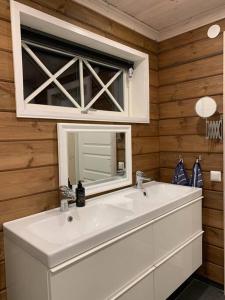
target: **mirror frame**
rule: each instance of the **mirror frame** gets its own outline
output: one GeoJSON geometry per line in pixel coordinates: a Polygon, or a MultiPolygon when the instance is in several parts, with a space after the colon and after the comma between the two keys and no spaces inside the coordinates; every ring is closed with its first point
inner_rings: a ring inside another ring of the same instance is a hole
{"type": "Polygon", "coordinates": [[[132,155],[131,132],[131,125],[107,125],[97,124],[63,123],[57,123],[58,145],[58,154],[59,176],[59,185],[68,185],[68,162],[67,147],[64,146],[67,145],[67,132],[79,132],[86,131],[93,132],[97,131],[116,132],[125,132],[125,153],[126,177],[120,179],[120,178],[106,182],[95,184],[85,187],[85,191],[86,195],[98,194],[104,192],[131,185],[132,183],[132,155]]]}

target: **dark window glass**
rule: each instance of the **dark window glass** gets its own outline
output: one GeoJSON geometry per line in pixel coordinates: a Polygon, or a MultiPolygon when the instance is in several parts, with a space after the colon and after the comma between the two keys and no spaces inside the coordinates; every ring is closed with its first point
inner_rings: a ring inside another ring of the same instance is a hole
{"type": "Polygon", "coordinates": [[[95,77],[93,75],[89,69],[87,68],[85,64],[83,64],[83,73],[84,91],[84,100],[85,106],[91,101],[102,88],[102,87],[95,77]]]}
{"type": "Polygon", "coordinates": [[[120,70],[112,68],[95,63],[89,62],[92,67],[98,75],[105,85],[106,84],[107,84],[112,77],[120,70]]]}
{"type": "Polygon", "coordinates": [[[121,73],[116,79],[108,88],[108,89],[117,101],[120,106],[124,109],[124,100],[123,83],[123,73],[121,73]]]}
{"type": "Polygon", "coordinates": [[[67,107],[74,107],[74,105],[54,83],[52,83],[34,98],[30,101],[30,103],[35,104],[49,105],[67,107]]]}
{"type": "Polygon", "coordinates": [[[101,110],[112,111],[120,111],[105,91],[96,101],[92,106],[93,109],[101,110]]]}
{"type": "Polygon", "coordinates": [[[22,49],[23,69],[23,79],[24,99],[25,99],[40,86],[49,78],[44,72],[31,57],[24,49],[22,49]]]}
{"type": "Polygon", "coordinates": [[[55,73],[73,58],[68,56],[51,51],[39,48],[33,47],[29,45],[29,47],[35,54],[40,60],[48,69],[53,75],[55,73]]]}
{"type": "Polygon", "coordinates": [[[79,61],[77,61],[63,73],[57,78],[58,80],[67,91],[74,99],[78,104],[81,104],[80,86],[79,67],[79,61]]]}

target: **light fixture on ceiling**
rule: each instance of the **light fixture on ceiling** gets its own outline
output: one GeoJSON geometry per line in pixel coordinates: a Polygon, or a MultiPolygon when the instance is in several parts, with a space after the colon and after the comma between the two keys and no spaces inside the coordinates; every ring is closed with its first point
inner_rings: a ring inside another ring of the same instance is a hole
{"type": "Polygon", "coordinates": [[[210,26],[208,30],[207,34],[209,38],[214,38],[218,36],[220,32],[220,30],[221,30],[219,25],[217,24],[213,24],[215,25],[210,26]]]}

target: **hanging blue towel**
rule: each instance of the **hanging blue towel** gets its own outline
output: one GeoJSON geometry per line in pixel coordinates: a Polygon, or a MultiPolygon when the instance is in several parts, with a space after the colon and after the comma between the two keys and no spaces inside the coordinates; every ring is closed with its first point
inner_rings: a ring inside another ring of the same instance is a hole
{"type": "Polygon", "coordinates": [[[196,187],[202,188],[203,187],[203,183],[201,167],[199,162],[197,160],[193,166],[192,173],[192,175],[190,183],[191,186],[196,187]]]}
{"type": "Polygon", "coordinates": [[[180,160],[175,169],[175,173],[172,181],[173,184],[181,185],[185,185],[185,186],[189,185],[189,179],[187,174],[185,168],[183,161],[184,160],[180,160]]]}

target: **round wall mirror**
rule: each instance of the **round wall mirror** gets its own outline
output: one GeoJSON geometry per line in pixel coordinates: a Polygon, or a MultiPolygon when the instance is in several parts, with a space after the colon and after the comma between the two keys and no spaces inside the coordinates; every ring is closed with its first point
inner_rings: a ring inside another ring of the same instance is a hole
{"type": "Polygon", "coordinates": [[[197,102],[195,106],[195,110],[198,116],[202,117],[203,118],[207,118],[211,116],[216,112],[217,106],[217,105],[214,99],[210,97],[201,97],[197,102]]]}
{"type": "Polygon", "coordinates": [[[207,32],[209,38],[214,38],[218,36],[220,32],[220,26],[216,24],[211,26],[210,26],[208,30],[208,34],[207,32]]]}

